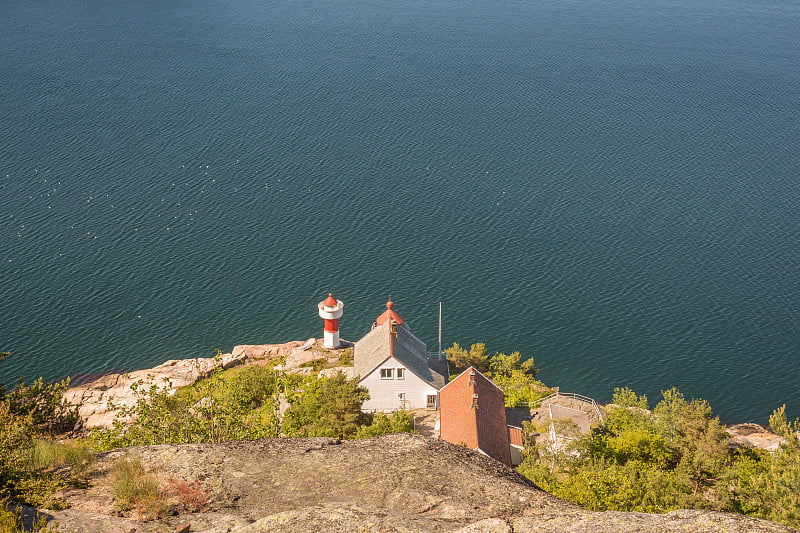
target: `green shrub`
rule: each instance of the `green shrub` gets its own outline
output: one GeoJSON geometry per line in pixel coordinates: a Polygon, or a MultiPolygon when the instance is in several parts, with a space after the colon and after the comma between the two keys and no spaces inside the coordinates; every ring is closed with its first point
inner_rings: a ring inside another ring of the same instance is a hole
{"type": "Polygon", "coordinates": [[[95,429],[89,438],[101,449],[138,445],[195,443],[200,442],[221,442],[226,440],[277,437],[280,433],[278,409],[279,374],[269,366],[238,367],[223,372],[219,367],[211,377],[178,390],[172,396],[153,383],[147,388],[141,383],[132,385],[139,400],[133,407],[121,409],[111,429],[95,429]]]}
{"type": "Polygon", "coordinates": [[[350,348],[346,348],[341,352],[339,359],[339,364],[342,366],[353,366],[353,350],[350,348]]]}
{"type": "Polygon", "coordinates": [[[327,368],[327,362],[325,358],[317,358],[319,359],[314,359],[310,361],[305,362],[299,365],[300,368],[308,367],[312,368],[315,372],[318,372],[326,368],[327,368]]]}
{"type": "Polygon", "coordinates": [[[53,533],[58,529],[58,524],[54,523],[48,526],[46,517],[37,514],[38,520],[32,524],[32,528],[25,528],[22,512],[21,508],[9,509],[8,502],[4,500],[0,500],[0,533],[53,533]]]}
{"type": "Polygon", "coordinates": [[[489,357],[485,344],[481,343],[472,344],[468,350],[461,347],[457,342],[453,346],[444,350],[448,361],[451,380],[470,366],[475,368],[493,381],[504,393],[504,400],[507,407],[511,407],[522,404],[529,404],[552,393],[552,390],[536,379],[539,370],[535,367],[533,358],[528,358],[522,362],[522,355],[517,351],[507,355],[503,353],[495,353],[489,357]]]}
{"type": "Polygon", "coordinates": [[[356,437],[357,439],[369,438],[383,435],[399,433],[414,433],[412,414],[404,410],[399,410],[388,415],[381,413],[377,413],[373,415],[369,425],[364,425],[359,428],[356,437]]]}
{"type": "Polygon", "coordinates": [[[681,508],[712,509],[741,513],[782,523],[794,527],[800,527],[800,421],[789,422],[785,413],[785,406],[775,411],[770,419],[772,429],[787,440],[774,453],[757,450],[729,450],[729,437],[706,401],[695,399],[688,402],[677,389],[662,391],[662,399],[651,412],[646,399],[626,388],[616,389],[604,428],[578,439],[571,448],[560,453],[545,449],[527,448],[518,471],[549,492],[590,509],[651,512],[664,512],[681,508]]]}
{"type": "Polygon", "coordinates": [[[453,378],[471,366],[486,375],[490,374],[490,360],[484,343],[480,343],[472,344],[469,350],[461,347],[458,343],[454,343],[453,346],[444,350],[448,362],[451,378],[453,378]]]}
{"type": "Polygon", "coordinates": [[[31,384],[25,384],[24,380],[20,378],[15,388],[5,396],[10,410],[13,414],[30,416],[32,427],[39,434],[53,434],[72,430],[77,422],[77,411],[66,404],[63,398],[63,392],[69,388],[69,379],[54,383],[46,383],[40,378],[31,384]]]}
{"type": "Polygon", "coordinates": [[[358,385],[358,378],[348,379],[338,372],[334,377],[311,378],[304,381],[299,390],[289,398],[291,405],[285,414],[282,431],[288,436],[313,437],[317,436],[339,438],[355,438],[360,427],[367,422],[366,415],[361,412],[361,405],[370,397],[367,389],[358,385]]]}

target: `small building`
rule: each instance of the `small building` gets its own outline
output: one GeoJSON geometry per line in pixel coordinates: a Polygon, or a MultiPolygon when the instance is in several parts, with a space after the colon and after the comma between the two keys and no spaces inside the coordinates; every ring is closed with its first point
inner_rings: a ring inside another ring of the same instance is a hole
{"type": "Polygon", "coordinates": [[[440,390],[440,438],[453,444],[462,445],[491,457],[507,465],[512,465],[509,430],[507,425],[503,391],[475,368],[470,367],[440,390]]]}
{"type": "Polygon", "coordinates": [[[363,404],[362,409],[366,411],[392,411],[400,409],[438,409],[439,401],[438,396],[439,390],[445,385],[447,377],[429,366],[426,345],[411,332],[404,320],[393,308],[393,302],[389,301],[386,305],[387,309],[378,317],[370,332],[354,344],[354,374],[360,377],[359,385],[366,387],[370,394],[370,399],[363,404]]]}

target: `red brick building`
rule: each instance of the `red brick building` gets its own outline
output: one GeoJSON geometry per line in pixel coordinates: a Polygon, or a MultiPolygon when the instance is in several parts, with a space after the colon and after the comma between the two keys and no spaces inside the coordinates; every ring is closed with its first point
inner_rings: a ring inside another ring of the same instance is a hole
{"type": "Polygon", "coordinates": [[[511,465],[509,434],[507,425],[503,391],[490,380],[474,368],[470,367],[440,390],[439,394],[440,406],[440,438],[453,444],[464,445],[473,450],[479,451],[507,465],[511,465]]]}

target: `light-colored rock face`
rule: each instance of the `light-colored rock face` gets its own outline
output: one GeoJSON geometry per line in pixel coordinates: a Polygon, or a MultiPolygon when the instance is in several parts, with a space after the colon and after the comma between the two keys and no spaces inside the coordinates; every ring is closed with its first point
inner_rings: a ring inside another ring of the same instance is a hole
{"type": "Polygon", "coordinates": [[[587,511],[541,491],[516,472],[491,459],[458,446],[422,436],[403,434],[358,441],[340,441],[328,439],[267,439],[256,441],[236,441],[211,445],[149,446],[110,451],[102,455],[92,469],[89,489],[74,489],[62,496],[73,506],[65,511],[41,511],[49,520],[58,522],[60,530],[74,533],[149,532],[174,532],[179,524],[190,524],[190,531],[197,533],[228,532],[246,533],[310,531],[319,532],[396,532],[461,531],[465,533],[502,532],[675,532],[786,533],[796,530],[772,523],[731,514],[704,511],[678,511],[662,515],[617,512],[601,513],[587,511]],[[155,522],[142,522],[119,516],[113,505],[113,494],[109,486],[109,473],[114,462],[125,457],[138,457],[146,468],[164,481],[201,482],[207,496],[202,512],[180,512],[155,522]]]}
{"type": "Polygon", "coordinates": [[[775,452],[786,439],[769,431],[763,426],[751,423],[744,423],[730,426],[726,428],[731,437],[731,443],[744,448],[757,448],[775,452]]]}
{"type": "Polygon", "coordinates": [[[338,374],[342,374],[346,378],[351,380],[354,376],[354,371],[353,367],[337,367],[335,368],[323,369],[318,374],[320,378],[326,377],[330,378],[335,376],[338,374]]]}
{"type": "Polygon", "coordinates": [[[224,369],[243,364],[262,364],[268,361],[289,357],[296,352],[302,353],[306,357],[315,353],[313,349],[317,342],[312,338],[307,341],[293,341],[281,344],[247,345],[235,346],[231,353],[222,354],[218,362],[215,358],[198,358],[167,361],[153,368],[125,373],[111,373],[100,377],[92,381],[69,388],[63,395],[67,404],[77,408],[82,427],[86,429],[102,427],[110,428],[121,407],[132,407],[143,394],[154,385],[159,391],[167,390],[169,394],[181,387],[187,386],[211,375],[218,364],[224,369]]]}

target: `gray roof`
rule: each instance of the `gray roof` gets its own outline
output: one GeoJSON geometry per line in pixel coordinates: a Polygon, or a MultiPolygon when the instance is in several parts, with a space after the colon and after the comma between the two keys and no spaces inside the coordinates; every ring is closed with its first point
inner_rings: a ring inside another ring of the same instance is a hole
{"type": "Polygon", "coordinates": [[[394,357],[413,373],[437,389],[443,387],[446,382],[445,378],[439,373],[433,370],[428,366],[426,345],[419,339],[404,325],[395,325],[397,332],[396,338],[390,333],[391,321],[387,321],[383,325],[375,327],[355,344],[354,353],[354,374],[364,377],[390,357],[394,357]]]}
{"type": "Polygon", "coordinates": [[[443,376],[445,382],[449,381],[449,370],[448,363],[446,358],[442,357],[441,359],[428,359],[427,363],[431,370],[443,376]]]}

